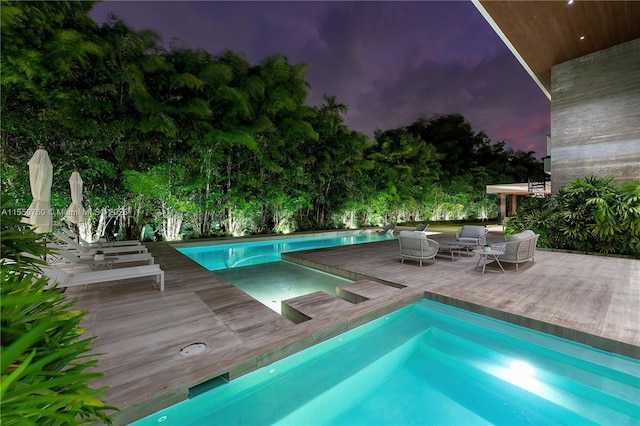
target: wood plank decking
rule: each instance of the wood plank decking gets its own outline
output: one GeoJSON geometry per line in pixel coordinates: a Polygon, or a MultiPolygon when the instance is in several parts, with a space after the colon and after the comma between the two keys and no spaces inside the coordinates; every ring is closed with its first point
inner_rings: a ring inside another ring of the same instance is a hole
{"type": "MultiPolygon", "coordinates": [[[[190,388],[219,376],[233,379],[424,297],[640,359],[640,260],[539,251],[534,261],[520,266],[519,273],[512,264],[504,265],[506,274],[491,268],[484,274],[474,268],[478,258],[462,255],[461,260],[452,261],[450,255],[438,256],[435,263],[426,263],[421,267],[415,262],[400,263],[398,241],[379,242],[286,254],[283,258],[357,281],[338,292],[341,299],[314,294],[289,301],[288,306],[301,315],[294,321],[278,314],[184,256],[167,243],[146,243],[165,273],[165,292],[158,291],[150,278],[67,289],[67,295],[77,300],[77,308],[89,310],[84,322],[88,336],[97,336],[91,348],[99,355],[98,369],[107,375],[95,382],[95,386],[109,385],[107,403],[121,409],[113,415],[117,425],[125,424],[187,398],[190,388]],[[180,355],[180,350],[191,343],[204,343],[208,348],[203,354],[187,357],[180,355]]],[[[447,232],[434,234],[430,238],[445,240],[452,237],[447,232]]],[[[491,232],[490,239],[501,240],[502,234],[491,232]]]]}

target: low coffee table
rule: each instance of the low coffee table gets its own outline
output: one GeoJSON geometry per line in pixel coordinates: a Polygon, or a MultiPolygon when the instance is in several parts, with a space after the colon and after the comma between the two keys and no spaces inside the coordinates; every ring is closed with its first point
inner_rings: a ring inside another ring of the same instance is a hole
{"type": "Polygon", "coordinates": [[[479,249],[474,251],[474,253],[478,253],[480,257],[475,267],[477,269],[481,261],[483,261],[482,269],[482,273],[484,274],[488,258],[489,259],[495,261],[501,269],[503,273],[506,273],[499,261],[498,256],[506,254],[504,251],[494,250],[489,250],[479,249]]]}
{"type": "Polygon", "coordinates": [[[465,245],[454,242],[449,242],[443,241],[439,243],[439,248],[438,252],[450,253],[452,261],[455,261],[455,254],[458,253],[458,261],[460,258],[462,250],[465,250],[465,245]]]}
{"type": "Polygon", "coordinates": [[[454,256],[454,252],[457,252],[458,256],[458,259],[460,259],[461,253],[464,250],[467,256],[474,256],[473,249],[476,248],[476,244],[472,243],[462,242],[455,240],[443,240],[439,242],[439,249],[447,253],[451,253],[452,257],[452,261],[455,260],[454,256]]]}

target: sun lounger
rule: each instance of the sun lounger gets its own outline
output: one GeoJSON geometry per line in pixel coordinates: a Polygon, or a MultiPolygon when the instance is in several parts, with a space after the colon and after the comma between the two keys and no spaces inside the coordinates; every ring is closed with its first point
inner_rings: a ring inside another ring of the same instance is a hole
{"type": "Polygon", "coordinates": [[[79,237],[76,233],[71,230],[66,228],[62,228],[61,231],[67,236],[72,239],[77,241],[79,244],[88,248],[95,248],[97,249],[105,247],[116,247],[120,246],[141,245],[141,241],[137,240],[108,241],[102,241],[94,243],[91,243],[79,237]]]}
{"type": "Polygon", "coordinates": [[[160,291],[164,291],[164,273],[156,263],[152,265],[147,265],[127,267],[113,269],[94,271],[71,273],[62,270],[54,265],[50,265],[43,268],[43,272],[49,279],[51,284],[57,282],[62,287],[69,287],[92,284],[146,277],[155,277],[155,282],[160,284],[160,291]]]}
{"type": "Polygon", "coordinates": [[[382,234],[393,234],[396,225],[395,223],[391,223],[384,226],[384,227],[376,231],[377,233],[382,234]]]}
{"type": "Polygon", "coordinates": [[[144,262],[148,264],[154,264],[154,259],[151,253],[143,253],[121,254],[117,256],[106,256],[104,261],[95,261],[93,256],[83,257],[79,256],[77,252],[73,252],[51,242],[46,246],[57,250],[57,251],[55,256],[50,256],[52,262],[62,267],[66,264],[71,266],[78,265],[88,265],[93,268],[95,265],[107,263],[109,264],[135,262],[144,262]]]}
{"type": "Polygon", "coordinates": [[[55,232],[55,237],[60,243],[64,244],[66,249],[70,250],[74,250],[81,254],[89,254],[94,255],[100,249],[104,254],[112,254],[135,253],[133,252],[141,253],[145,253],[149,250],[143,245],[132,245],[113,247],[86,247],[78,243],[78,242],[61,232],[55,232]]]}

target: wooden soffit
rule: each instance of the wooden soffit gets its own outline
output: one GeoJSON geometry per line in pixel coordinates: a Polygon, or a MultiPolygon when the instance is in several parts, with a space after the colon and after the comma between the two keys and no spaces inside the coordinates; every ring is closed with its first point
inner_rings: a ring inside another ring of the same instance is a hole
{"type": "Polygon", "coordinates": [[[498,1],[488,0],[472,0],[474,4],[550,99],[551,89],[551,67],[558,64],[635,39],[640,38],[640,1],[599,1],[577,0],[539,1],[517,0],[498,1]]]}

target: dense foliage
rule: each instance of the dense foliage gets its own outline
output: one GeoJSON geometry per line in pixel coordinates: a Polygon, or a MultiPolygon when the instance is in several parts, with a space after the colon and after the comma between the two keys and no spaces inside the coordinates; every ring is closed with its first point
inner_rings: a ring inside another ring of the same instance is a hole
{"type": "Polygon", "coordinates": [[[517,215],[510,217],[506,227],[507,232],[511,233],[530,228],[540,235],[539,245],[543,247],[581,251],[586,253],[621,254],[640,258],[640,181],[634,181],[618,186],[612,183],[612,177],[590,177],[577,179],[564,186],[558,193],[549,198],[541,200],[529,199],[527,203],[522,204],[517,215]]]}
{"type": "Polygon", "coordinates": [[[88,383],[104,374],[93,371],[98,362],[88,355],[91,339],[80,339],[84,330],[78,325],[86,312],[73,309],[74,303],[67,300],[58,287],[47,288],[48,280],[42,277],[40,269],[45,264],[42,258],[48,252],[42,243],[42,236],[34,233],[30,227],[20,222],[21,217],[12,213],[17,209],[11,198],[3,196],[1,222],[2,260],[0,264],[1,369],[2,383],[0,387],[0,423],[4,425],[72,425],[98,421],[110,424],[111,420],[105,411],[113,408],[105,406],[101,399],[105,389],[92,389],[88,383]]]}
{"type": "Polygon", "coordinates": [[[46,146],[54,166],[52,204],[57,222],[70,201],[68,178],[76,166],[84,181],[85,208],[90,211],[80,229],[86,239],[107,233],[123,237],[176,239],[184,237],[336,228],[409,221],[485,219],[497,216],[496,197],[485,193],[486,184],[525,181],[541,172],[542,164],[532,153],[505,149],[504,142],[492,143],[484,133],[474,131],[464,117],[453,114],[420,119],[404,128],[376,131],[374,139],[346,127],[343,118],[349,108],[328,94],[320,106],[305,105],[310,86],[305,80],[306,64],[291,64],[282,54],[273,54],[253,66],[240,54],[225,50],[214,55],[176,43],[165,49],[156,33],[132,30],[115,17],[100,26],[88,16],[94,1],[29,2],[2,0],[2,187],[24,207],[30,200],[26,163],[40,142],[46,146]]]}

